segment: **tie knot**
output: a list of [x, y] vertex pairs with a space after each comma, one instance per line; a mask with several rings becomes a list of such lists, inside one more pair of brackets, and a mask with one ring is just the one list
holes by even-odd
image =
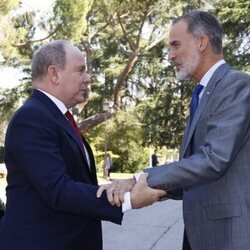
[[204, 86], [200, 84], [197, 84], [193, 92], [193, 95], [199, 96], [199, 95], [202, 90]]
[[74, 120], [73, 116], [68, 110], [65, 114], [65, 115], [68, 119], [69, 120], [71, 121]]

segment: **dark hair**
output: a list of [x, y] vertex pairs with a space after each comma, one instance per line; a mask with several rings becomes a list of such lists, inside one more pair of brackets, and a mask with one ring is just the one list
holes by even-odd
[[223, 29], [221, 24], [217, 19], [217, 18], [207, 12], [195, 10], [188, 13], [178, 18], [173, 21], [173, 25], [182, 20], [187, 22], [188, 28], [188, 32], [193, 34], [195, 36], [203, 35], [207, 35], [211, 44], [213, 52], [216, 54], [218, 54], [222, 53], [222, 47]]
[[34, 52], [32, 60], [32, 66], [31, 71], [32, 81], [37, 79], [41, 79], [42, 77], [46, 75], [48, 67], [52, 65], [57, 65], [63, 69], [65, 68], [66, 60], [66, 55], [65, 46], [71, 43], [67, 42], [69, 41], [61, 40], [57, 40], [44, 45]]

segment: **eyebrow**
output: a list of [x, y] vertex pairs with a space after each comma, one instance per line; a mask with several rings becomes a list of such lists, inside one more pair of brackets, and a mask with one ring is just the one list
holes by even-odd
[[179, 41], [177, 40], [175, 40], [171, 42], [170, 41], [169, 45], [175, 45], [179, 43]]
[[82, 70], [82, 69], [86, 70], [86, 66], [87, 65], [83, 64], [76, 67], [77, 70]]

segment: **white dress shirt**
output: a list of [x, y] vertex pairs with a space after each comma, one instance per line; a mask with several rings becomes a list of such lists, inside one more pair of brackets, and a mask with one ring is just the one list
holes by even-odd
[[[45, 94], [51, 101], [53, 101], [58, 108], [62, 113], [64, 115], [67, 111], [67, 109], [63, 102], [54, 96], [42, 90], [38, 89], [36, 90], [38, 90]], [[122, 211], [124, 212], [130, 210], [131, 210], [130, 192], [126, 192], [124, 196], [125, 201], [122, 205]], [[85, 154], [87, 158], [88, 165], [90, 166], [90, 162], [88, 153], [83, 143]], [[66, 116], [65, 118], [67, 119]]]

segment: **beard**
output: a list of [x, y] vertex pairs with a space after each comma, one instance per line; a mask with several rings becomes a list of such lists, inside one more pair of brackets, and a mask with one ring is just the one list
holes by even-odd
[[[189, 57], [184, 61], [186, 62], [182, 62], [181, 68], [179, 69], [175, 68], [175, 74], [177, 79], [180, 80], [188, 80], [192, 79], [192, 78], [194, 74], [196, 69], [197, 69], [199, 62], [199, 56], [198, 51], [197, 51], [193, 49], [193, 51], [190, 51]], [[178, 65], [178, 62], [174, 62], [174, 63]]]

